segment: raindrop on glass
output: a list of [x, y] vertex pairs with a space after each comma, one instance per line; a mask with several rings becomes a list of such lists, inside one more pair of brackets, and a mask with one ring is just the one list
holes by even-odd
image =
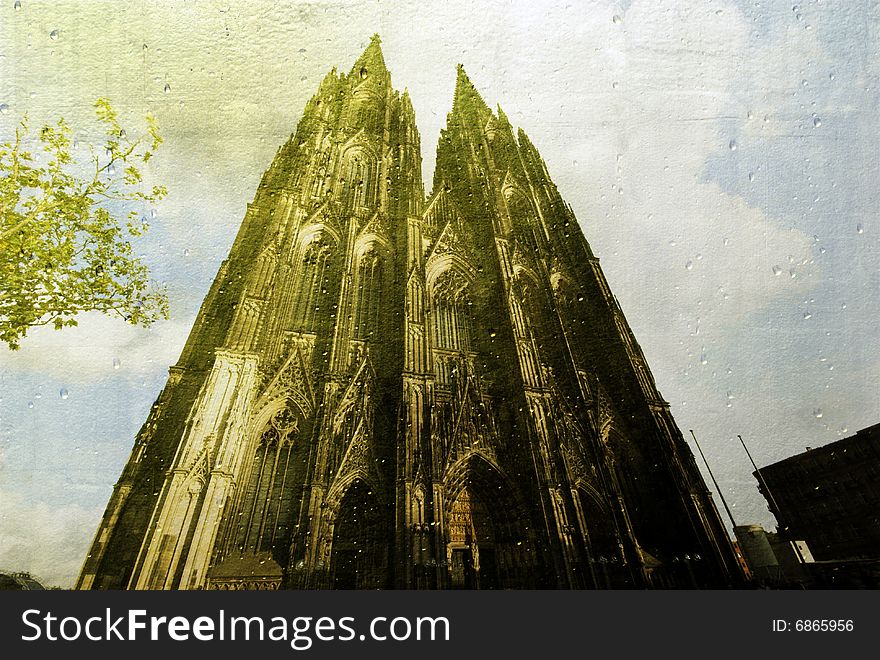
[[814, 416], [818, 419], [820, 419], [823, 417], [823, 413], [821, 409], [822, 408], [818, 408], [813, 411]]
[[619, 15], [615, 14], [612, 19], [613, 23], [616, 24], [621, 24], [622, 22], [622, 17]]
[[832, 73], [829, 73], [829, 80], [834, 81], [836, 76], [834, 72], [830, 72]]
[[190, 253], [189, 249], [184, 249], [183, 254], [186, 257], [188, 257]]
[[115, 164], [111, 163], [108, 168], [108, 174], [112, 176], [116, 175], [116, 171]]
[[50, 37], [53, 41], [58, 39], [59, 35], [59, 30], [55, 29], [50, 32]]
[[170, 84], [166, 83], [165, 82], [164, 89], [164, 93], [170, 93], [171, 89]]
[[817, 128], [821, 126], [822, 123], [820, 118], [819, 117], [815, 117], [813, 120], [813, 126]]
[[863, 234], [864, 230], [863, 226], [860, 222], [857, 226], [856, 230], [858, 234]]
[[127, 132], [123, 129], [121, 129], [119, 133], [119, 137], [124, 140], [127, 139]]
[[14, 10], [17, 11], [21, 10], [21, 1], [19, 0], [15, 0], [14, 5]]
[[692, 260], [688, 260], [685, 265], [685, 268], [688, 270], [692, 270], [693, 268], [693, 264]]
[[29, 401], [31, 402], [28, 402], [28, 407], [29, 409], [33, 409], [34, 408], [34, 404], [33, 401]]
[[782, 270], [778, 265], [774, 265], [772, 269], [773, 275], [777, 276], [781, 275], [782, 271]]
[[0, 114], [7, 114], [9, 108], [8, 104], [4, 103], [3, 103], [1, 104], [0, 105]]
[[803, 319], [806, 320], [810, 319], [812, 316], [813, 315], [809, 312], [804, 312], [803, 315]]
[[748, 180], [753, 183], [755, 176], [754, 172], [749, 172], [748, 175]]
[[68, 398], [69, 394], [67, 389], [63, 387], [60, 391], [60, 397], [62, 400], [66, 400]]
[[738, 146], [736, 142], [737, 141], [731, 140], [728, 145], [730, 150], [732, 151], [736, 151], [738, 147]]
[[119, 369], [121, 365], [121, 362], [119, 358], [113, 358], [112, 365], [114, 369]]

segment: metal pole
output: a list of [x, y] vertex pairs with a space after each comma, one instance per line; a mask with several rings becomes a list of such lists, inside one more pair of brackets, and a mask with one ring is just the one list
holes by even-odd
[[697, 440], [693, 430], [691, 428], [690, 432], [693, 438], [710, 476], [734, 528], [737, 526], [731, 511], [725, 499], [717, 481], [705, 456]]
[[[780, 509], [767, 484], [762, 475], [760, 470], [755, 463], [741, 435], [737, 435], [749, 459], [755, 470], [755, 473], [759, 482], [763, 487], [774, 510], [774, 514], [779, 522], [780, 513]], [[795, 539], [791, 541], [787, 526], [785, 529], [786, 533], [785, 535], [794, 546], [796, 556], [801, 564], [807, 563], [806, 562]]]

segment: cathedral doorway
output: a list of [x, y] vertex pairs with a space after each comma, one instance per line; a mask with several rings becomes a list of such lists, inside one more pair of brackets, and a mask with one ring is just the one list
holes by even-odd
[[334, 530], [330, 564], [330, 580], [333, 589], [379, 589], [387, 587], [388, 564], [388, 545], [378, 500], [366, 483], [358, 479], [349, 487], [340, 503]]
[[587, 546], [587, 560], [589, 564], [585, 573], [592, 576], [592, 583], [584, 586], [602, 589], [618, 588], [631, 585], [631, 576], [626, 568], [619, 539], [610, 510], [600, 502], [598, 494], [578, 487], [576, 504], [579, 509], [580, 521]]
[[466, 487], [459, 495], [452, 506], [448, 519], [449, 541], [447, 547], [450, 587], [460, 589], [495, 589], [499, 587], [499, 578], [495, 557], [495, 536], [491, 520], [487, 510], [482, 501]]
[[529, 515], [516, 497], [513, 488], [501, 471], [482, 456], [475, 453], [459, 463], [446, 480], [445, 543], [447, 569], [446, 586], [456, 589], [509, 589], [535, 587], [536, 561], [529, 530]]

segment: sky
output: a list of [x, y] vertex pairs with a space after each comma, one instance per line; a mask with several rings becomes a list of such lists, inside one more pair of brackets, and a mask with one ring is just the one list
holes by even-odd
[[880, 177], [877, 141], [880, 129], [880, 5], [866, 0], [753, 1], [674, 0], [506, 2], [278, 1], [80, 1], [1, 0], [0, 5], [0, 143], [9, 139], [23, 113], [36, 125], [64, 117], [77, 133], [82, 158], [100, 137], [92, 108], [95, 98], [109, 97], [130, 135], [145, 131], [144, 114], [155, 113], [165, 141], [145, 174], [148, 182], [166, 184], [170, 194], [152, 209], [151, 229], [135, 246], [169, 294], [172, 317], [144, 330], [98, 314], [83, 314], [77, 329], [31, 331], [17, 353], [0, 348], [0, 570], [28, 570], [52, 585], [72, 586], [134, 439], [180, 350], [220, 261], [225, 257], [263, 170], [292, 131], [321, 79], [334, 66], [347, 72], [374, 32], [378, 33], [395, 88], [409, 89], [421, 134], [426, 186], [431, 187], [436, 142], [451, 106], [456, 64], [461, 62], [490, 107], [500, 104], [514, 125], [524, 128], [543, 156], [564, 198], [571, 204], [687, 441], [693, 428], [738, 523], [776, 528], [736, 434], [742, 434], [759, 466], [839, 439], [880, 421], [880, 225]]

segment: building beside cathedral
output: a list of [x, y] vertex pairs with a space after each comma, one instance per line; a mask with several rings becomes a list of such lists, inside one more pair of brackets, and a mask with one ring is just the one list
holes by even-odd
[[420, 141], [409, 96], [394, 91], [376, 36], [348, 74], [329, 73], [307, 105], [294, 135], [279, 149], [249, 206], [237, 236], [208, 293], [181, 356], [137, 437], [130, 459], [117, 483], [77, 584], [80, 589], [515, 588], [723, 587], [739, 583], [740, 568], [706, 486], [575, 217], [554, 186], [540, 154], [521, 129], [516, 133], [501, 109], [490, 111], [459, 66], [453, 106], [438, 145], [433, 190], [426, 200], [421, 175]]

